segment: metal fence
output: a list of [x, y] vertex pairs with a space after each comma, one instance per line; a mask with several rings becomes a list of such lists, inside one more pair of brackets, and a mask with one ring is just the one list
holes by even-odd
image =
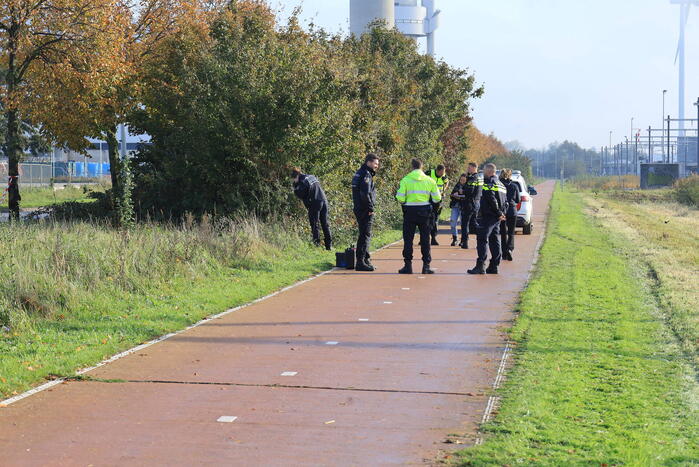
[[[109, 164], [77, 162], [40, 162], [27, 162], [19, 164], [20, 184], [26, 186], [45, 186], [50, 185], [52, 181], [58, 180], [66, 182], [88, 180], [98, 180], [110, 177], [110, 168]], [[6, 178], [8, 175], [8, 162], [0, 162], [0, 178]]]

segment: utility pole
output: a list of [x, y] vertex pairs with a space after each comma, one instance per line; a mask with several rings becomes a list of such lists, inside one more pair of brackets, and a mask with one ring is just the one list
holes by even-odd
[[640, 128], [639, 131], [635, 136], [634, 158], [634, 175], [638, 175], [638, 149], [640, 134]]
[[665, 144], [664, 140], [665, 136], [665, 98], [666, 94], [668, 91], [667, 90], [663, 90], [662, 107], [662, 120], [663, 124], [662, 137], [661, 145], [662, 151], [663, 162], [665, 162], [666, 155], [665, 154]]
[[671, 158], [671, 130], [670, 126], [671, 124], [671, 117], [669, 114], [667, 117], [667, 163], [671, 163], [672, 159]]

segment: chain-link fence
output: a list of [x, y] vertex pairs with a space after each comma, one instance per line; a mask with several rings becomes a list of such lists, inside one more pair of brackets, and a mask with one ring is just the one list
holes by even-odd
[[[52, 181], [65, 182], [98, 181], [110, 177], [110, 168], [109, 164], [103, 163], [81, 162], [25, 162], [19, 164], [20, 184], [24, 186], [45, 186], [50, 185]], [[0, 178], [7, 178], [8, 174], [8, 162], [0, 162]]]

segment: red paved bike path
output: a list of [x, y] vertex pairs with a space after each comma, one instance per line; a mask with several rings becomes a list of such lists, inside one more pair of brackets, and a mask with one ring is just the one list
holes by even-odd
[[[531, 236], [516, 235], [515, 262], [502, 264], [500, 276], [470, 277], [464, 272], [475, 263], [475, 251], [442, 246], [433, 248], [435, 276], [400, 276], [401, 245], [394, 245], [375, 254], [373, 261], [380, 268], [375, 274], [336, 270], [290, 290], [190, 330], [88, 373], [90, 377], [119, 382], [67, 382], [0, 409], [0, 465], [238, 465], [242, 466], [379, 465], [414, 465], [434, 462], [449, 445], [442, 444], [450, 434], [461, 434], [467, 442], [474, 440], [505, 346], [502, 330], [513, 319], [513, 306], [526, 283], [541, 235], [553, 183], [541, 184], [536, 200], [535, 230]], [[238, 417], [230, 423], [218, 421], [220, 417]], [[449, 237], [445, 230], [440, 243], [447, 245]]]

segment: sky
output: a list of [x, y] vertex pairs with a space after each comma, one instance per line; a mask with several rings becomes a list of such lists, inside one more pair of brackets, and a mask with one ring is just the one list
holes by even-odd
[[[679, 35], [679, 7], [664, 0], [437, 0], [437, 6], [442, 12], [440, 28], [437, 32], [437, 57], [456, 67], [469, 69], [485, 87], [485, 96], [474, 102], [473, 111], [476, 125], [484, 132], [493, 133], [503, 141], [518, 141], [528, 148], [541, 148], [553, 142], [574, 141], [587, 148], [609, 145], [609, 131], [613, 131], [613, 145], [631, 135], [632, 119], [634, 128], [662, 127], [662, 90], [667, 89], [665, 114], [678, 115], [678, 68], [674, 63]], [[281, 9], [281, 19], [296, 6], [303, 6], [301, 18], [333, 32], [349, 31], [349, 0], [273, 0], [270, 4]], [[693, 105], [699, 96], [699, 7], [693, 7], [687, 29], [686, 118], [697, 118], [697, 107]]]

